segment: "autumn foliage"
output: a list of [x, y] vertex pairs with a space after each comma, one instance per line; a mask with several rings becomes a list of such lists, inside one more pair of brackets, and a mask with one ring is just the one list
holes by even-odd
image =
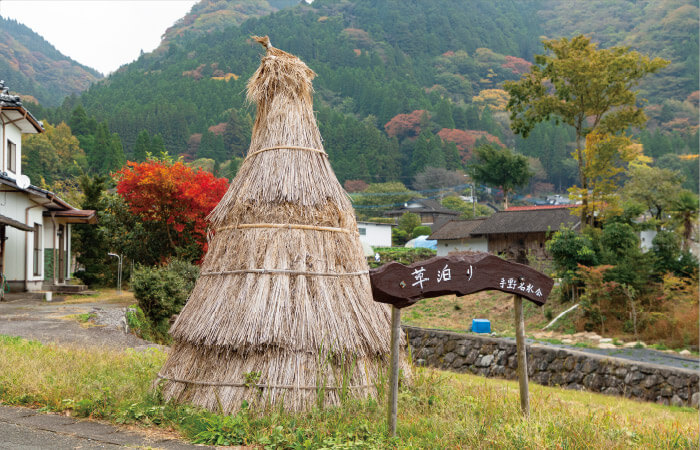
[[190, 246], [194, 240], [201, 249], [203, 254], [206, 250], [206, 217], [218, 203], [227, 190], [227, 178], [215, 178], [211, 173], [190, 168], [179, 162], [150, 160], [140, 163], [130, 162], [114, 175], [117, 181], [117, 192], [126, 202], [131, 212], [143, 221], [162, 225], [172, 250], [177, 248]]
[[532, 63], [524, 59], [518, 57], [512, 56], [505, 56], [505, 62], [501, 66], [502, 68], [511, 70], [515, 74], [521, 75], [529, 71]]
[[485, 139], [491, 143], [501, 147], [505, 147], [498, 137], [492, 135], [485, 131], [450, 129], [444, 128], [439, 131], [438, 135], [442, 140], [455, 143], [460, 153], [463, 162], [468, 161], [471, 157], [477, 142], [481, 139]]
[[394, 117], [385, 125], [385, 129], [388, 135], [392, 137], [404, 138], [405, 137], [417, 137], [421, 132], [421, 121], [427, 121], [429, 114], [426, 110], [416, 110], [409, 114], [399, 114]]

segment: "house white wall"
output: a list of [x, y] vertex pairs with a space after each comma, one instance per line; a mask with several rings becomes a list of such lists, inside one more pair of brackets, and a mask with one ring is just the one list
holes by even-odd
[[643, 252], [649, 251], [652, 247], [652, 242], [657, 233], [657, 230], [645, 230], [639, 232], [640, 243], [640, 247]]
[[488, 241], [486, 237], [476, 237], [471, 238], [448, 240], [438, 240], [437, 247], [437, 256], [446, 256], [451, 252], [465, 251], [488, 252]]
[[[5, 134], [0, 142], [0, 148], [2, 148], [2, 172], [6, 172], [12, 178], [16, 178], [21, 175], [21, 132], [19, 128], [12, 124], [4, 126]], [[14, 172], [10, 171], [8, 167], [8, 157], [9, 147], [7, 144], [7, 139], [16, 145], [16, 159], [15, 163], [16, 169]], [[0, 124], [0, 135], [3, 135], [2, 128], [3, 128]]]
[[[22, 231], [11, 227], [6, 227], [5, 258], [5, 275], [13, 290], [24, 288], [25, 272], [29, 281], [27, 288], [31, 290], [40, 290], [43, 280], [43, 250], [45, 246], [45, 239], [40, 239], [41, 251], [39, 255], [39, 275], [34, 275], [33, 253], [34, 243], [34, 233]], [[18, 191], [0, 192], [0, 214], [9, 217], [32, 227], [36, 224], [44, 225], [43, 214], [44, 208], [31, 201], [25, 193]], [[27, 210], [28, 206], [33, 208]]]
[[360, 240], [365, 243], [366, 243], [373, 247], [391, 247], [392, 243], [391, 238], [391, 230], [392, 226], [389, 224], [385, 224], [370, 222], [357, 222], [360, 235]]

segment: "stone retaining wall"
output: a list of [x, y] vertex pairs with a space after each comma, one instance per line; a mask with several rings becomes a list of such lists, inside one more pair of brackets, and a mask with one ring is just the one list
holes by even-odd
[[[638, 362], [617, 358], [536, 344], [527, 345], [528, 372], [530, 381], [544, 385], [558, 386], [570, 389], [587, 390], [677, 406], [690, 405], [697, 407], [700, 396], [697, 371]], [[489, 377], [517, 379], [516, 341], [404, 326], [415, 363], [458, 372], [468, 372]]]

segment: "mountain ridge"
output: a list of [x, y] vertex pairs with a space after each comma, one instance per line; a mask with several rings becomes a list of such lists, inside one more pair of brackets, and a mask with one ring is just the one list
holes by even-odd
[[55, 106], [60, 104], [66, 96], [79, 93], [85, 90], [94, 82], [103, 77], [99, 72], [75, 61], [59, 52], [54, 46], [28, 27], [13, 19], [6, 19], [0, 15], [0, 76], [13, 91], [25, 96], [29, 95], [44, 104]]

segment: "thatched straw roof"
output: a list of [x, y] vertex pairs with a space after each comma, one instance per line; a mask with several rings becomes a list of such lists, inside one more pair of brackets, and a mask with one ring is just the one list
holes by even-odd
[[477, 227], [472, 230], [471, 234], [496, 234], [519, 233], [528, 233], [553, 231], [559, 231], [562, 227], [575, 228], [581, 223], [577, 216], [572, 215], [570, 207], [567, 205], [558, 208], [518, 209], [499, 211], [490, 216]]
[[451, 240], [469, 238], [474, 234], [474, 230], [481, 225], [485, 218], [478, 218], [480, 219], [456, 220], [450, 221], [446, 223], [436, 231], [431, 234], [428, 239], [435, 240]]
[[334, 175], [323, 147], [312, 107], [312, 83], [315, 74], [298, 58], [271, 46], [267, 37], [255, 39], [266, 47], [266, 55], [248, 84], [248, 98], [258, 106], [249, 153], [224, 197], [209, 217], [214, 232], [196, 286], [171, 330], [174, 341], [168, 360], [160, 372], [165, 398], [193, 403], [217, 411], [234, 412], [243, 400], [260, 405], [284, 404], [285, 409], [299, 411], [317, 403], [321, 390], [326, 404], [337, 404], [345, 391], [354, 396], [373, 395], [381, 366], [386, 362], [390, 337], [390, 313], [386, 306], [372, 301], [368, 269], [361, 245], [351, 203]]

